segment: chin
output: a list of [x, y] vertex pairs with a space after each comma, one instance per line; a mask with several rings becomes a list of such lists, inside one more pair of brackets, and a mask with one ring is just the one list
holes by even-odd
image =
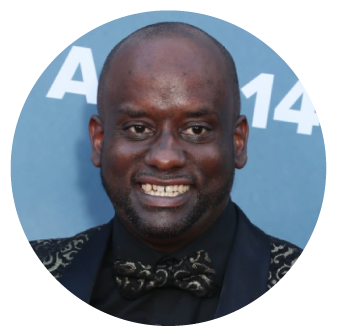
[[198, 198], [191, 204], [185, 204], [179, 207], [169, 208], [153, 207], [143, 206], [138, 203], [134, 205], [130, 198], [127, 205], [120, 211], [127, 217], [127, 221], [133, 230], [137, 231], [142, 236], [162, 238], [176, 237], [184, 233], [196, 224], [203, 216], [206, 212], [208, 207], [206, 200], [202, 200]]
[[134, 191], [132, 188], [126, 189], [111, 188], [104, 178], [101, 173], [103, 186], [115, 209], [117, 216], [122, 220], [123, 224], [141, 236], [163, 238], [176, 237], [184, 233], [211, 214], [215, 209], [219, 209], [229, 196], [231, 183], [221, 187], [212, 193], [206, 194], [192, 192], [186, 200], [179, 203], [174, 207], [166, 207], [150, 206], [143, 203], [138, 191]]
[[173, 215], [166, 213], [170, 210], [166, 209], [166, 211], [161, 211], [152, 216], [144, 216], [140, 217], [137, 213], [128, 212], [127, 217], [128, 215], [129, 222], [133, 229], [137, 231], [144, 236], [162, 238], [166, 238], [179, 236], [190, 228], [195, 224], [194, 220], [190, 221], [180, 216], [180, 220], [171, 217]]

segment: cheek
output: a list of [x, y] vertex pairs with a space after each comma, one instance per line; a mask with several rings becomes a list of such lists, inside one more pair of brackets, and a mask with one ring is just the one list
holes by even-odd
[[215, 185], [221, 183], [225, 183], [228, 177], [232, 172], [234, 167], [233, 152], [227, 147], [223, 146], [217, 147], [212, 146], [208, 146], [202, 150], [200, 150], [193, 155], [193, 161], [196, 163], [194, 168], [203, 183], [211, 185]]
[[117, 181], [122, 178], [129, 177], [136, 168], [137, 164], [140, 160], [142, 156], [142, 149], [134, 145], [118, 139], [110, 139], [105, 146], [104, 144], [103, 153], [102, 168], [106, 176], [108, 176], [112, 179], [117, 179]]

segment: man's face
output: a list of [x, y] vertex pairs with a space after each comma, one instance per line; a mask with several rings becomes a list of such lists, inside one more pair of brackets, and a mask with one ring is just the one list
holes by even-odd
[[97, 116], [92, 118], [89, 126], [93, 147], [92, 161], [96, 166], [100, 166], [103, 184], [118, 216], [129, 230], [137, 236], [166, 238], [179, 236], [196, 230], [201, 232], [211, 224], [226, 206], [233, 180], [235, 165], [239, 168], [238, 157], [238, 150], [245, 150], [246, 133], [238, 138], [232, 88], [224, 75], [226, 71], [220, 52], [210, 43], [198, 43], [182, 38], [163, 38], [144, 41], [136, 46], [127, 46], [118, 52], [110, 67], [103, 97], [104, 120], [102, 123]]

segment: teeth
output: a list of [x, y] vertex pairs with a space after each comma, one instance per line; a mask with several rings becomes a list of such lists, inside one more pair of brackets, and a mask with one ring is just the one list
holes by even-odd
[[175, 197], [189, 190], [190, 186], [188, 185], [173, 185], [167, 186], [153, 185], [146, 183], [148, 184], [142, 184], [141, 187], [147, 195], [148, 194], [154, 196], [171, 197]]
[[147, 192], [151, 191], [152, 190], [152, 186], [149, 184], [144, 184], [146, 185], [142, 184], [142, 189]]

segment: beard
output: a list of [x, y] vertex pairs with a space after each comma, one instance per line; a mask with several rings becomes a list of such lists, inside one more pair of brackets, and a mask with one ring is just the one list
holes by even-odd
[[[126, 215], [119, 218], [128, 221], [131, 226], [139, 232], [142, 236], [162, 238], [176, 237], [185, 232], [204, 216], [210, 213], [214, 208], [218, 206], [229, 197], [234, 180], [235, 170], [234, 165], [227, 177], [226, 183], [225, 183], [212, 193], [205, 194], [198, 192], [194, 203], [190, 208], [187, 213], [180, 217], [178, 222], [172, 219], [172, 213], [184, 207], [169, 208], [153, 207], [143, 207], [155, 214], [156, 220], [145, 219], [141, 216], [132, 202], [131, 194], [131, 190], [125, 189], [120, 189], [112, 188], [104, 176], [101, 169], [100, 173], [102, 184], [107, 194], [115, 209], [118, 209], [120, 213]], [[136, 175], [137, 177], [144, 176], [156, 176], [151, 173], [144, 172]], [[166, 179], [170, 178], [174, 179], [183, 176], [165, 176]]]

